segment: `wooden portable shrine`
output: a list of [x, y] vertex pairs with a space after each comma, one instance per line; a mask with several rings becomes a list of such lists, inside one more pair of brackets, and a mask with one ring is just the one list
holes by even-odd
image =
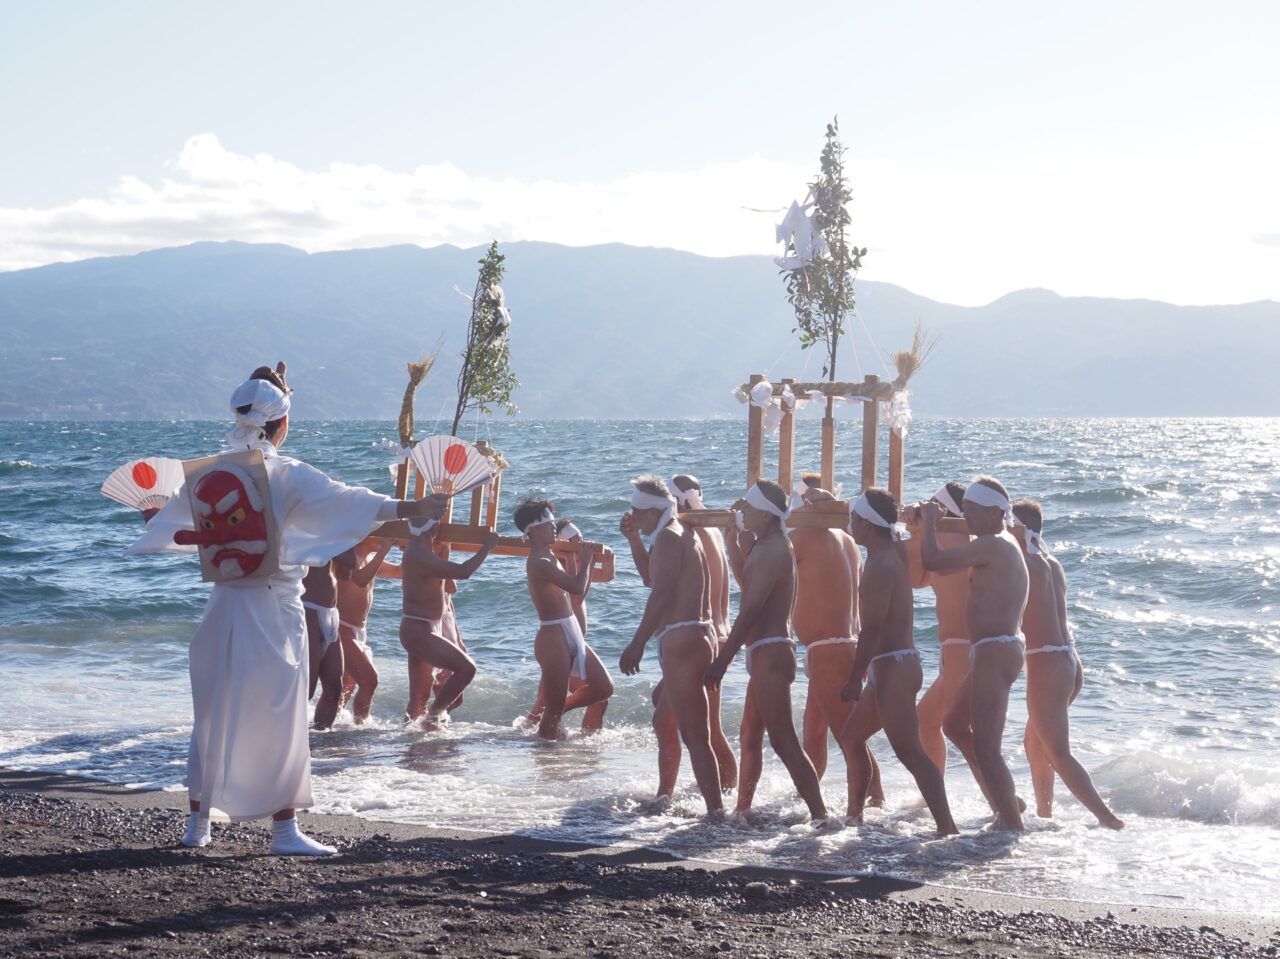
[[[781, 398], [788, 389], [794, 396], [820, 394], [826, 398], [826, 409], [821, 426], [821, 484], [824, 489], [833, 489], [835, 476], [835, 436], [834, 401], [836, 397], [863, 401], [860, 491], [878, 485], [880, 403], [889, 401], [905, 387], [911, 373], [900, 374], [894, 381], [885, 382], [875, 375], [866, 375], [862, 382], [823, 382], [801, 383], [787, 377], [772, 385], [772, 397]], [[783, 402], [779, 425], [777, 482], [790, 495], [795, 479], [794, 454], [796, 405]], [[751, 402], [748, 408], [748, 429], [745, 490], [761, 479], [764, 467], [765, 425], [764, 406]], [[845, 528], [849, 520], [848, 503], [837, 500], [813, 503], [791, 515], [787, 524], [793, 528], [806, 527]], [[904, 478], [904, 435], [890, 428], [888, 448], [888, 488], [901, 503]], [[731, 527], [734, 522], [732, 510], [707, 510], [681, 511], [680, 521], [696, 526]], [[752, 374], [740, 388], [746, 394], [766, 380], [762, 374]]]
[[[489, 533], [497, 531], [502, 475], [501, 468], [490, 483], [479, 486], [471, 491], [469, 513], [466, 522], [454, 522], [454, 504], [452, 500], [435, 536], [459, 551], [474, 552], [483, 544]], [[412, 498], [421, 499], [428, 492], [425, 478], [408, 459], [398, 465], [395, 489], [396, 499], [408, 499], [411, 482], [413, 489]], [[613, 551], [603, 544], [593, 543], [594, 550], [591, 582], [608, 582], [614, 578], [615, 563]], [[528, 557], [530, 550], [528, 544], [520, 537], [500, 536], [498, 544], [492, 551], [495, 555]], [[407, 521], [397, 520], [381, 525], [373, 535], [403, 540], [411, 537]], [[556, 554], [577, 555], [577, 546], [557, 540], [551, 547]], [[500, 459], [500, 455], [484, 440], [473, 445], [488, 457]]]

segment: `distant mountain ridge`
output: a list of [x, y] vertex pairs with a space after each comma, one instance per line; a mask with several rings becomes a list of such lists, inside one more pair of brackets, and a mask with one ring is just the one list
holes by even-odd
[[[482, 249], [406, 246], [312, 254], [283, 245], [201, 242], [190, 246], [0, 273], [0, 418], [223, 418], [228, 390], [259, 362], [288, 360], [298, 419], [395, 418], [405, 382], [404, 366], [446, 335], [441, 361], [419, 392], [418, 419], [429, 421], [451, 403], [469, 306], [454, 287], [470, 292]], [[1270, 301], [1232, 306], [1182, 307], [1151, 301], [1059, 296], [1047, 290], [1022, 290], [973, 309], [939, 303], [889, 284], [857, 281], [859, 319], [850, 320], [868, 372], [880, 372], [860, 325], [884, 352], [907, 346], [916, 319], [942, 338], [935, 356], [912, 384], [914, 409], [925, 416], [1280, 415], [1280, 305]], [[522, 384], [515, 401], [531, 417], [667, 418], [739, 414], [729, 390], [753, 371], [782, 375], [817, 377], [822, 361], [792, 348], [774, 370], [767, 369], [795, 338], [776, 268], [767, 256], [712, 258], [671, 250], [611, 245], [575, 248], [537, 242], [505, 243], [513, 364]], [[842, 354], [841, 378], [857, 379], [851, 352]]]

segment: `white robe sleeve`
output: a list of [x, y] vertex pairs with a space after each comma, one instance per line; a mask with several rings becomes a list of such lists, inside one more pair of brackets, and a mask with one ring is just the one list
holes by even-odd
[[277, 506], [275, 519], [279, 532], [281, 566], [320, 566], [360, 542], [378, 525], [378, 515], [393, 499], [365, 488], [346, 486], [305, 463], [280, 457], [269, 464], [273, 505]]
[[194, 530], [194, 523], [186, 484], [183, 484], [152, 519], [147, 522], [142, 536], [125, 550], [125, 556], [143, 553], [166, 552], [195, 553], [198, 548], [194, 545], [178, 545], [173, 540], [174, 533], [181, 530]]

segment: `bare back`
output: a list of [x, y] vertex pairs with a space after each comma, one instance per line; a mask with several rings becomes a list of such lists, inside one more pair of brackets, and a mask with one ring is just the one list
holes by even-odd
[[445, 579], [430, 574], [432, 560], [440, 560], [433, 550], [433, 541], [420, 537], [413, 537], [404, 549], [401, 570], [403, 597], [403, 612], [407, 615], [438, 621], [443, 620], [445, 609]]
[[970, 546], [981, 542], [982, 562], [973, 565], [970, 575], [968, 602], [966, 616], [971, 638], [976, 641], [987, 637], [1018, 634], [1028, 594], [1028, 575], [1021, 548], [1013, 536], [1007, 532], [979, 536]]
[[1029, 586], [1026, 606], [1023, 616], [1022, 627], [1029, 650], [1048, 645], [1066, 645], [1069, 641], [1062, 631], [1058, 592], [1055, 582], [1054, 571], [1044, 556], [1030, 553], [1025, 556]]
[[[335, 568], [336, 577], [337, 603], [341, 619], [346, 622], [358, 627], [365, 625], [372, 604], [374, 584], [373, 580], [363, 586], [353, 580], [350, 571], [338, 564]], [[376, 554], [376, 550], [355, 553], [357, 565], [367, 562]]]
[[797, 637], [804, 646], [816, 640], [856, 636], [855, 609], [856, 582], [858, 571], [856, 548], [851, 549], [852, 539], [847, 533], [833, 529], [803, 528], [792, 531], [791, 542], [794, 551], [796, 574], [796, 597], [792, 623]]
[[320, 566], [310, 567], [303, 580], [303, 601], [330, 608], [336, 606], [337, 602], [336, 583], [331, 561]]
[[[954, 639], [971, 639], [968, 620], [969, 576], [962, 572], [949, 574], [935, 573], [924, 573], [920, 585], [928, 585], [935, 594], [935, 614], [937, 619], [939, 640]], [[954, 549], [968, 544], [969, 537], [963, 534], [939, 532], [936, 536], [940, 549]], [[918, 562], [919, 547], [915, 546], [912, 562]]]

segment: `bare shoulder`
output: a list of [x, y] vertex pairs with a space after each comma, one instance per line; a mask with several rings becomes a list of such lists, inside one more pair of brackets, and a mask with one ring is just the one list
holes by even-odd
[[526, 569], [530, 578], [545, 578], [553, 574], [558, 568], [558, 564], [551, 558], [535, 556], [531, 554], [526, 563]]

